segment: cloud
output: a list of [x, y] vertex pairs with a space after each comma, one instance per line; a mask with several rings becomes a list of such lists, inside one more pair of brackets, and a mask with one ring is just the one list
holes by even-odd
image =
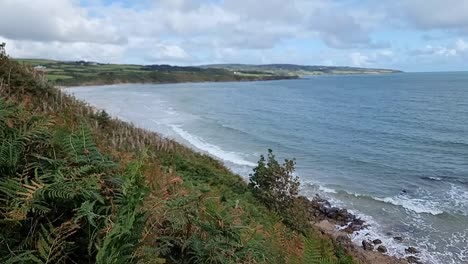
[[140, 3], [135, 9], [120, 1], [110, 5], [100, 1], [90, 1], [86, 7], [80, 6], [78, 0], [53, 0], [37, 1], [15, 0], [0, 0], [1, 9], [0, 14], [0, 33], [3, 37], [20, 40], [105, 43], [125, 43], [128, 38], [136, 37], [159, 38], [190, 38], [209, 39], [230, 47], [249, 49], [266, 49], [271, 48], [285, 40], [298, 36], [315, 36], [321, 38], [330, 46], [344, 48], [357, 45], [364, 46], [371, 43], [368, 30], [359, 24], [360, 18], [348, 15], [338, 15], [335, 10], [340, 7], [325, 0], [293, 0], [286, 4], [281, 0], [263, 0], [255, 1], [243, 0], [209, 1], [163, 0], [154, 2], [148, 1], [147, 8], [142, 8]]
[[131, 40], [126, 50], [127, 56], [142, 58], [144, 63], [153, 63], [155, 62], [162, 63], [179, 62], [177, 63], [186, 62], [184, 63], [190, 62], [194, 59], [187, 51], [178, 45], [174, 43], [167, 42], [157, 39], [140, 38], [136, 38]]
[[[37, 1], [15, 0], [0, 0], [0, 40], [7, 40], [7, 48], [12, 55], [18, 57], [37, 57], [61, 59], [84, 59], [107, 62], [194, 64], [217, 62], [282, 62], [312, 64], [326, 63], [339, 65], [376, 66], [394, 65], [411, 57], [416, 58], [435, 56], [456, 57], [466, 53], [464, 34], [468, 34], [468, 0], [449, 0], [445, 1], [427, 0], [400, 0], [380, 2], [365, 0], [361, 1], [347, 0], [291, 0], [286, 3], [282, 0], [148, 0], [133, 1], [127, 0], [49, 0]], [[397, 35], [389, 37], [385, 33], [393, 30], [408, 31], [424, 38], [418, 38], [418, 43]], [[448, 39], [458, 40], [462, 42], [443, 43]]]
[[460, 52], [468, 52], [468, 42], [467, 42], [462, 39], [458, 39], [455, 44], [455, 49]]
[[468, 42], [462, 39], [457, 39], [455, 42], [444, 45], [446, 46], [440, 45], [435, 46], [431, 45], [427, 45], [422, 48], [411, 50], [410, 54], [414, 56], [435, 57], [442, 58], [440, 57], [451, 58], [449, 57], [459, 58], [468, 57]]
[[370, 64], [370, 60], [368, 56], [364, 55], [359, 52], [353, 52], [350, 54], [350, 58], [353, 66], [362, 67], [366, 66]]
[[126, 38], [122, 35], [119, 35], [116, 27], [99, 19], [89, 17], [87, 13], [86, 9], [80, 7], [77, 1], [45, 0], [39, 1], [17, 0], [0, 0], [0, 34], [4, 37], [17, 40], [48, 41], [75, 42], [106, 43], [118, 43], [125, 42]]
[[309, 23], [311, 24], [311, 28], [316, 30], [328, 46], [335, 48], [346, 48], [370, 45], [372, 41], [369, 35], [369, 30], [363, 28], [363, 26], [358, 23], [358, 19], [347, 14], [339, 14], [335, 12], [327, 11], [318, 12]]
[[8, 52], [19, 58], [41, 58], [61, 60], [81, 60], [107, 62], [121, 62], [124, 58], [125, 49], [124, 46], [110, 44], [75, 42], [66, 42], [52, 41], [44, 42], [38, 41], [18, 40], [4, 39], [0, 37], [0, 42], [6, 42]]
[[468, 34], [468, 0], [396, 0], [383, 8], [386, 8], [389, 19], [396, 18], [402, 21], [397, 22], [402, 23], [413, 27], [425, 30], [438, 30], [436, 29], [462, 31]]
[[388, 63], [392, 63], [397, 59], [393, 51], [387, 49], [383, 49], [383, 50], [374, 51], [366, 53], [366, 54], [359, 52], [353, 52], [349, 55], [351, 63], [352, 66], [361, 67], [379, 67], [378, 65], [382, 62], [380, 61], [385, 61]]

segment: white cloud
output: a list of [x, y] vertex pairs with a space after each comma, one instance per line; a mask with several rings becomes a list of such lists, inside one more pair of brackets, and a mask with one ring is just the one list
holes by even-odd
[[[281, 0], [258, 1], [242, 0], [211, 1], [163, 0], [148, 3], [145, 9], [140, 5], [134, 9], [122, 4], [107, 5], [98, 0], [92, 1], [86, 8], [79, 5], [79, 0], [51, 0], [37, 1], [15, 0], [0, 0], [0, 35], [7, 39], [47, 42], [51, 41], [88, 43], [117, 44], [129, 47], [127, 40], [132, 43], [136, 39], [146, 38], [149, 43], [155, 39], [170, 41], [179, 48], [176, 53], [174, 48], [164, 47], [162, 53], [173, 53], [175, 58], [193, 57], [193, 54], [185, 54], [191, 47], [180, 47], [191, 41], [204, 44], [206, 50], [213, 43], [218, 47], [248, 50], [261, 50], [270, 49], [285, 41], [296, 37], [321, 38], [330, 46], [344, 48], [372, 44], [368, 28], [360, 25], [360, 19], [354, 15], [339, 16], [335, 12], [339, 5], [326, 0], [293, 0], [286, 4]], [[159, 58], [150, 54], [146, 57]], [[158, 43], [152, 43], [156, 47], [160, 47]], [[319, 18], [315, 18], [323, 13]]]
[[396, 0], [392, 11], [400, 13], [407, 22], [419, 28], [426, 29], [447, 29], [468, 31], [468, 0]]
[[75, 42], [108, 43], [118, 43], [127, 41], [123, 35], [119, 35], [116, 27], [109, 23], [105, 23], [99, 19], [89, 17], [87, 13], [86, 9], [80, 7], [77, 1], [49, 0], [34, 1], [22, 0], [0, 0], [0, 35], [4, 37], [17, 40], [48, 41]]
[[[445, 1], [427, 0], [400, 0], [380, 2], [371, 1], [311, 0], [292, 0], [286, 2], [282, 0], [151, 0], [110, 2], [102, 0], [49, 0], [37, 1], [15, 0], [0, 0], [0, 40], [7, 40], [8, 51], [15, 57], [44, 57], [67, 60], [80, 59], [108, 62], [194, 64], [217, 62], [285, 62], [311, 64], [323, 63], [341, 65], [372, 66], [395, 65], [406, 56], [442, 56], [455, 58], [468, 53], [464, 36], [468, 31], [468, 0], [449, 0]], [[430, 34], [443, 31], [459, 41], [445, 46], [438, 39], [426, 39], [428, 47], [417, 49], [404, 39], [396, 39], [388, 42], [401, 42], [399, 51], [377, 38], [379, 32], [390, 29], [411, 30]], [[411, 47], [401, 50], [406, 43]]]
[[468, 51], [468, 42], [467, 42], [462, 39], [458, 39], [455, 44], [455, 49], [461, 52], [463, 52]]
[[383, 50], [379, 50], [368, 52], [366, 54], [359, 52], [353, 52], [349, 55], [352, 63], [352, 66], [361, 67], [379, 67], [379, 65], [383, 61], [384, 61], [388, 64], [390, 64], [394, 63], [397, 58], [396, 57], [393, 51], [386, 49], [381, 49]]
[[435, 46], [431, 45], [427, 45], [422, 48], [413, 50], [411, 53], [412, 55], [417, 56], [431, 57], [460, 58], [468, 57], [468, 42], [462, 39], [457, 39], [455, 42], [444, 45], [446, 46], [440, 45]]
[[350, 58], [353, 66], [359, 67], [363, 67], [368, 65], [370, 64], [369, 59], [369, 57], [360, 53], [361, 52], [353, 52], [350, 54]]
[[0, 42], [7, 42], [7, 49], [9, 53], [16, 57], [23, 58], [41, 58], [61, 60], [81, 60], [107, 62], [118, 62], [124, 59], [125, 48], [123, 46], [111, 44], [74, 42], [64, 42], [54, 41], [46, 42], [34, 41], [18, 40], [2, 39], [0, 36]]

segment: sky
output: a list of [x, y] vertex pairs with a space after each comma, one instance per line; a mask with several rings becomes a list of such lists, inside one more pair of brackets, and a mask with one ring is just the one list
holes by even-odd
[[113, 63], [193, 65], [220, 63], [247, 63], [251, 64], [284, 63], [311, 65], [348, 66], [390, 68], [408, 71], [468, 71], [468, 0], [246, 0], [0, 0], [0, 42], [6, 42], [9, 56], [20, 58], [42, 58], [62, 60], [82, 60]]

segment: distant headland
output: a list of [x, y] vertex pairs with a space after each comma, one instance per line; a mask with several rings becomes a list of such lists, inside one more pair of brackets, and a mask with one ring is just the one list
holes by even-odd
[[42, 59], [15, 59], [19, 62], [34, 68], [37, 73], [41, 74], [49, 81], [58, 86], [74, 86], [120, 84], [125, 83], [172, 83], [195, 82], [219, 82], [242, 81], [259, 81], [293, 79], [303, 76], [313, 75], [334, 74], [379, 74], [396, 73], [401, 72], [396, 70], [348, 67], [328, 66], [307, 66], [288, 64], [274, 64], [258, 65], [236, 64], [218, 64], [195, 66], [147, 65], [123, 64], [109, 64], [85, 61], [61, 61]]

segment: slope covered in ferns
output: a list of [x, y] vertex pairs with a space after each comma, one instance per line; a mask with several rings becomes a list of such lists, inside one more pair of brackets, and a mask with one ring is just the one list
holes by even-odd
[[98, 111], [51, 86], [31, 68], [12, 61], [0, 48], [0, 231], [0, 263], [353, 263], [330, 239], [323, 237], [310, 226], [296, 224], [308, 220], [301, 218], [301, 212], [288, 212], [288, 216], [268, 208], [257, 199], [244, 181], [238, 176], [233, 174], [219, 162], [157, 134], [109, 117], [105, 112]]

